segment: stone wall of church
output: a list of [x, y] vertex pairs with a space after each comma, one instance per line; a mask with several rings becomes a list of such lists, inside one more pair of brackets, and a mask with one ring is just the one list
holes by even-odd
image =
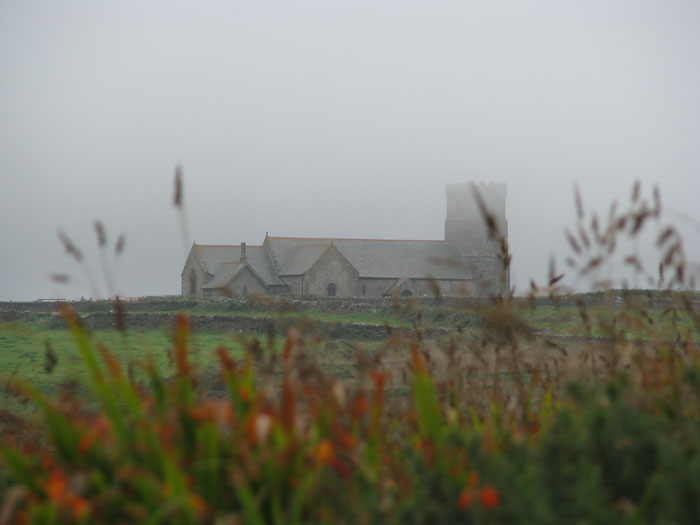
[[440, 296], [470, 296], [474, 295], [473, 283], [468, 281], [454, 280], [435, 280], [431, 283], [430, 279], [411, 279], [408, 287], [415, 296], [434, 296], [437, 288]]
[[360, 278], [360, 288], [358, 296], [365, 297], [381, 297], [386, 290], [396, 282], [396, 279], [388, 279], [366, 278], [364, 279]]
[[[437, 280], [433, 282], [439, 287], [440, 296], [452, 296], [459, 297], [479, 295], [476, 290], [481, 290], [474, 281], [451, 280]], [[359, 297], [382, 297], [386, 290], [390, 288], [398, 280], [393, 278], [389, 279], [376, 279], [360, 278], [360, 292]], [[400, 291], [409, 288], [414, 296], [435, 296], [434, 288], [431, 284], [429, 279], [411, 279], [408, 285], [402, 287]]]
[[288, 276], [280, 277], [280, 279], [288, 285], [289, 289], [289, 293], [296, 295], [302, 295], [303, 276]]
[[204, 289], [204, 295], [208, 297], [224, 296], [231, 297], [239, 297], [256, 294], [266, 294], [267, 291], [265, 287], [253, 274], [248, 268], [244, 268], [234, 277], [225, 289]]
[[[472, 256], [468, 257], [464, 257], [463, 260], [468, 271], [474, 280], [476, 288], [480, 293], [477, 295], [497, 295], [500, 289], [505, 290], [509, 288], [509, 272], [503, 273], [501, 260], [496, 256]], [[505, 276], [505, 283], [503, 280]]]
[[335, 285], [335, 295], [339, 297], [357, 297], [360, 293], [359, 272], [332, 246], [304, 275], [304, 294], [324, 296], [329, 295], [329, 285]]
[[205, 282], [206, 274], [191, 251], [181, 275], [181, 292], [183, 296], [190, 295], [202, 295], [202, 286]]

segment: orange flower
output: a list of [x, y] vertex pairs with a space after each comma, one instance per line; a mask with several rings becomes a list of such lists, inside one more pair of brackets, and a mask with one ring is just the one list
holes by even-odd
[[466, 488], [461, 492], [458, 504], [460, 510], [466, 510], [472, 502], [473, 498], [473, 492], [471, 488]]
[[356, 445], [356, 440], [354, 436], [349, 432], [343, 428], [337, 420], [335, 420], [332, 426], [334, 434], [339, 444], [343, 447], [347, 449], [353, 449]]
[[229, 401], [225, 400], [207, 399], [198, 406], [192, 408], [190, 414], [195, 421], [202, 422], [211, 422], [223, 427], [234, 422], [234, 416], [233, 409]]
[[90, 508], [89, 504], [87, 500], [83, 498], [78, 496], [74, 496], [71, 500], [71, 506], [74, 519], [80, 519], [86, 517], [89, 512]]
[[333, 446], [329, 440], [325, 439], [318, 444], [315, 450], [315, 457], [318, 464], [324, 464], [332, 462], [335, 457]]
[[57, 503], [61, 502], [67, 493], [68, 492], [67, 481], [63, 472], [57, 469], [53, 469], [50, 473], [46, 486], [46, 491], [50, 500]]
[[354, 417], [358, 418], [368, 411], [370, 407], [367, 398], [363, 392], [361, 392], [353, 399], [351, 407], [351, 411]]
[[490, 486], [484, 486], [481, 490], [479, 495], [480, 501], [483, 506], [488, 509], [494, 509], [499, 505], [500, 501], [500, 497], [498, 491], [494, 487]]
[[89, 451], [95, 441], [95, 436], [91, 431], [87, 431], [86, 433], [82, 435], [81, 439], [78, 446], [78, 450], [82, 455]]
[[189, 501], [191, 506], [196, 512], [201, 513], [205, 512], [207, 508], [206, 503], [202, 497], [193, 493], [189, 495]]

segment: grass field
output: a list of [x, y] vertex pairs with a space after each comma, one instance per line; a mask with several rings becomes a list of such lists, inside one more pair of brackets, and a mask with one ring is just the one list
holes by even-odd
[[[662, 334], [666, 325], [669, 334], [695, 330], [693, 320], [687, 312], [671, 311], [655, 296], [656, 303], [643, 304], [637, 308], [621, 310], [613, 307], [613, 297], [591, 300], [591, 296], [581, 296], [554, 303], [519, 301], [510, 309], [511, 323], [516, 322], [531, 335], [521, 341], [521, 350], [529, 360], [539, 360], [558, 355], [551, 342], [575, 355], [605, 339], [634, 337], [645, 338]], [[452, 337], [458, 337], [465, 351], [488, 335], [489, 304], [441, 306], [407, 303], [398, 308], [380, 304], [362, 311], [327, 311], [328, 304], [320, 303], [315, 309], [303, 311], [271, 311], [256, 304], [238, 302], [169, 300], [127, 306], [127, 312], [174, 315], [179, 309], [192, 316], [226, 315], [264, 318], [278, 324], [294, 319], [306, 322], [347, 323], [400, 327], [434, 327], [452, 330], [453, 336], [445, 335], [431, 343], [437, 362], [443, 361], [440, 350], [446, 348]], [[51, 310], [39, 303], [25, 311], [19, 320], [0, 323], [0, 377], [3, 381], [11, 377], [29, 381], [45, 393], [53, 393], [58, 385], [71, 381], [83, 382], [85, 373], [71, 336], [67, 330], [51, 328]], [[122, 332], [115, 329], [94, 329], [90, 335], [98, 345], [105, 345], [122, 363], [132, 363], [134, 371], [150, 360], [167, 376], [173, 372], [172, 333], [170, 328], [131, 328]], [[375, 356], [380, 353], [387, 367], [399, 367], [406, 361], [408, 343], [389, 349], [387, 341], [323, 340], [308, 350], [326, 371], [336, 378], [351, 379], [357, 376], [356, 366], [358, 355]], [[275, 337], [271, 344], [266, 336], [255, 336], [226, 331], [198, 330], [192, 332], [191, 358], [202, 372], [216, 361], [216, 348], [225, 347], [234, 358], [241, 358], [246, 341], [258, 337], [264, 348], [280, 348], [280, 337]], [[111, 309], [111, 303], [86, 301], [72, 304], [83, 315]], [[457, 326], [467, 327], [458, 334]]]
[[[67, 330], [50, 329], [41, 322], [16, 322], [0, 324], [0, 366], [4, 376], [11, 375], [29, 380], [48, 393], [56, 383], [71, 379], [81, 379], [84, 373], [73, 339]], [[154, 329], [132, 329], [125, 332], [114, 330], [95, 330], [92, 334], [94, 340], [110, 349], [122, 362], [152, 360], [164, 371], [172, 371], [172, 360], [169, 356], [169, 350], [172, 346], [172, 336], [165, 331]], [[240, 355], [241, 343], [231, 335], [211, 332], [195, 333], [192, 340], [192, 360], [205, 366], [218, 346], [224, 346], [235, 355]], [[56, 359], [55, 366], [50, 367], [47, 352], [52, 352]]]

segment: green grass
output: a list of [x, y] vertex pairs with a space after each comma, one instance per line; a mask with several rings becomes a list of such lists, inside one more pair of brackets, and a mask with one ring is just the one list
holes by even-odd
[[[82, 386], [86, 376], [73, 339], [67, 329], [49, 329], [44, 322], [0, 323], [0, 379], [3, 383], [10, 377], [29, 382], [47, 394], [54, 394], [58, 385], [75, 380]], [[171, 353], [172, 337], [168, 331], [155, 329], [130, 329], [124, 333], [113, 329], [92, 330], [91, 337], [97, 344], [105, 345], [122, 363], [144, 364], [152, 360], [165, 375], [170, 375], [174, 369]], [[223, 345], [233, 357], [240, 357], [244, 351], [239, 335], [200, 331], [192, 334], [191, 349], [192, 362], [202, 370], [209, 364], [216, 361], [215, 350]], [[47, 348], [51, 350], [57, 362], [49, 372], [46, 368], [48, 363]]]
[[[616, 310], [603, 306], [588, 306], [587, 311], [591, 321], [590, 331], [583, 320], [580, 311], [575, 307], [563, 307], [547, 306], [534, 309], [523, 308], [519, 314], [537, 332], [548, 335], [567, 337], [582, 337], [586, 336], [601, 337], [610, 337], [610, 332], [605, 330], [603, 325], [617, 319], [614, 332], [625, 337], [633, 336], [651, 337], [653, 331], [648, 327], [642, 330], [642, 325], [645, 319], [641, 312]], [[657, 309], [647, 311], [646, 314], [653, 322], [655, 336], [660, 334], [656, 328], [663, 327], [671, 328], [674, 321], [677, 329], [682, 332], [695, 329], [695, 323], [690, 313], [675, 311], [675, 322], [670, 313]]]
[[[0, 323], [0, 383], [5, 384], [9, 378], [30, 383], [47, 395], [55, 394], [60, 385], [73, 381], [77, 382], [79, 389], [84, 387], [86, 375], [73, 338], [67, 329], [55, 329], [49, 328], [48, 319]], [[165, 377], [173, 376], [175, 368], [172, 353], [172, 330], [158, 329], [130, 328], [124, 332], [113, 329], [94, 329], [89, 332], [91, 340], [98, 346], [103, 345], [123, 364], [131, 364], [137, 377], [141, 377], [141, 365], [153, 362]], [[269, 344], [266, 337], [226, 332], [200, 330], [191, 332], [191, 340], [189, 348], [190, 361], [201, 371], [218, 362], [216, 350], [223, 346], [234, 359], [243, 357], [245, 343], [255, 336], [266, 350]], [[342, 347], [346, 351], [354, 343], [336, 339], [328, 348], [324, 359], [324, 350], [312, 349], [314, 356], [329, 374], [344, 379], [357, 377], [354, 355], [340, 355], [333, 347]], [[6, 408], [24, 411], [24, 406], [6, 393], [0, 391], [0, 405]], [[368, 352], [374, 352], [380, 343], [363, 343], [362, 348]], [[48, 371], [48, 347], [56, 359], [55, 365]], [[278, 336], [273, 342], [274, 351], [279, 351], [284, 339]]]
[[[19, 322], [0, 323], [0, 381], [12, 377], [30, 382], [46, 393], [54, 393], [58, 385], [75, 379], [82, 386], [85, 375], [73, 340], [67, 329], [49, 329], [49, 314], [30, 316]], [[648, 310], [644, 315], [653, 320], [652, 327], [644, 323], [643, 313], [630, 309], [623, 311], [598, 303], [589, 304], [585, 309], [591, 320], [590, 330], [584, 323], [578, 306], [569, 301], [559, 304], [541, 304], [533, 309], [526, 300], [518, 303], [514, 313], [537, 333], [549, 337], [610, 337], [600, 320], [610, 323], [616, 318], [615, 334], [647, 338], [665, 334], [698, 332], [693, 319], [687, 312], [676, 310], [673, 315], [661, 308]], [[409, 327], [418, 322], [425, 327], [454, 328], [459, 325], [463, 326], [467, 335], [476, 340], [482, 336], [480, 314], [477, 308], [424, 307], [420, 322], [416, 311], [409, 309], [395, 311], [386, 306], [359, 312], [299, 311], [282, 313], [265, 311], [256, 304], [247, 309], [241, 303], [201, 302], [184, 311], [192, 315], [211, 315], [246, 316], [281, 321], [295, 319], [333, 323], [355, 323]], [[148, 329], [130, 328], [125, 332], [109, 329], [91, 330], [91, 336], [95, 342], [103, 344], [123, 363], [142, 364], [152, 360], [167, 377], [173, 373], [171, 329]], [[191, 359], [201, 371], [216, 360], [215, 350], [222, 345], [234, 357], [241, 357], [243, 350], [243, 338], [252, 337], [233, 333], [207, 330], [194, 330], [191, 335]], [[357, 376], [354, 348], [358, 342], [337, 340], [314, 351], [317, 362], [323, 366], [328, 374], [343, 379], [351, 379]], [[146, 309], [141, 305], [133, 309], [128, 304], [126, 311], [175, 314], [172, 303], [154, 303]], [[110, 304], [85, 302], [76, 305], [79, 313], [106, 311]], [[361, 347], [366, 354], [375, 353], [384, 342], [362, 342]], [[58, 360], [52, 370], [46, 372], [48, 346]], [[12, 403], [5, 394], [0, 394], [0, 402]], [[258, 336], [263, 346], [267, 345], [265, 336]], [[279, 347], [280, 340], [276, 339], [274, 347]], [[337, 346], [341, 351], [332, 351]]]

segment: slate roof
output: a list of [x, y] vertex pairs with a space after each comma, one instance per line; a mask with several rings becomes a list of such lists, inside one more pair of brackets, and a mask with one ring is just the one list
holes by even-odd
[[[300, 247], [309, 247], [325, 244], [333, 244], [359, 272], [361, 278], [423, 278], [431, 277], [437, 279], [463, 280], [471, 278], [464, 266], [455, 242], [451, 241], [430, 241], [326, 238], [267, 237], [265, 241], [277, 266], [285, 271], [296, 270], [308, 260], [305, 251], [296, 250]], [[308, 258], [312, 258], [313, 252], [309, 252]]]
[[[205, 272], [218, 278], [218, 269], [222, 263], [226, 263], [239, 262], [241, 251], [240, 245], [202, 245], [194, 244], [193, 248], [199, 260], [203, 264]], [[266, 285], [286, 285], [278, 277], [268, 256], [263, 246], [247, 246], [246, 253], [248, 264], [253, 271], [264, 281]]]
[[[361, 278], [425, 279], [429, 277], [448, 280], [464, 280], [472, 278], [464, 265], [456, 244], [451, 241], [435, 241], [323, 238], [275, 237], [267, 236], [264, 246], [247, 246], [246, 254], [248, 267], [268, 286], [287, 285], [278, 276], [302, 275], [333, 245], [358, 271]], [[206, 272], [213, 277], [203, 287], [208, 289], [226, 286], [246, 264], [240, 262], [241, 245], [194, 245], [192, 249]]]
[[205, 289], [211, 289], [225, 287], [245, 265], [238, 262], [224, 262], [219, 265], [215, 272], [212, 280], [201, 287]]
[[302, 275], [330, 248], [331, 244], [321, 244], [323, 245], [300, 246], [295, 249], [280, 271], [278, 275], [283, 276]]

